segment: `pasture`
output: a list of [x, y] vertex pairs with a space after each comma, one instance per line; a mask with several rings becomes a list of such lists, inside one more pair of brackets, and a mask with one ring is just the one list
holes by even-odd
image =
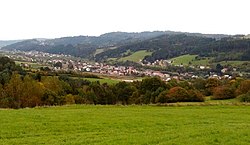
[[152, 52], [147, 52], [146, 50], [142, 50], [140, 51], [134, 52], [134, 53], [128, 56], [120, 58], [118, 61], [128, 61], [139, 62], [139, 61], [144, 59], [144, 57], [152, 54]]
[[121, 81], [122, 80], [107, 78], [100, 78], [102, 79], [96, 78], [84, 78], [82, 79], [87, 80], [91, 82], [95, 82], [99, 81], [100, 83], [101, 84], [106, 83], [110, 85], [115, 84]]
[[171, 144], [180, 145], [184, 144], [201, 145], [221, 144], [234, 145], [246, 145], [250, 144], [250, 106], [238, 105], [240, 106], [228, 105], [204, 106], [183, 106], [179, 107], [167, 106], [152, 106], [148, 105], [136, 106], [105, 106], [83, 105], [73, 105], [69, 106], [45, 107], [15, 110], [9, 109], [4, 109], [0, 110], [0, 143], [4, 145], [13, 144], [50, 144], [48, 145], [75, 144], [79, 145], [86, 144], [111, 144], [115, 145], [142, 144]]
[[17, 65], [26, 64], [30, 66], [32, 68], [37, 69], [41, 67], [45, 67], [47, 66], [42, 64], [30, 62], [19, 61], [15, 61], [15, 62]]
[[188, 55], [183, 55], [170, 59], [172, 60], [174, 65], [185, 65], [183, 66], [194, 65], [196, 66], [199, 65], [197, 66], [201, 65], [206, 66], [204, 65], [209, 65], [210, 58], [211, 59], [213, 58], [204, 57], [198, 60], [195, 58], [199, 55], [192, 55], [186, 54]]

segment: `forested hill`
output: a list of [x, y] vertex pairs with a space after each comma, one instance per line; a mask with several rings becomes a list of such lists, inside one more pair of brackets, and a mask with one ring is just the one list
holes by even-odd
[[66, 37], [54, 39], [50, 39], [42, 41], [34, 39], [28, 40], [27, 40], [9, 45], [2, 48], [2, 49], [7, 50], [14, 50], [29, 51], [34, 50], [52, 53], [61, 54], [70, 54], [70, 55], [82, 57], [87, 58], [93, 55], [97, 48], [104, 48], [108, 47], [119, 46], [145, 40], [159, 36], [164, 34], [167, 32], [163, 32], [158, 31], [154, 32], [150, 32], [134, 33], [116, 32], [104, 34], [98, 37], [94, 36], [82, 36]]
[[5, 46], [10, 45], [21, 41], [23, 40], [13, 40], [1, 41], [0, 39], [0, 48]]
[[147, 40], [164, 35], [169, 35], [186, 34], [190, 36], [200, 36], [210, 38], [220, 39], [228, 36], [226, 35], [217, 35], [194, 33], [187, 33], [168, 31], [157, 31], [153, 32], [130, 33], [122, 32], [116, 32], [108, 33], [98, 36], [82, 36], [66, 37], [54, 39], [40, 40], [35, 39], [27, 40], [16, 43], [4, 47], [1, 49], [8, 50], [14, 50], [29, 51], [34, 50], [52, 53], [61, 54], [68, 54], [85, 58], [89, 58], [93, 59], [96, 53], [95, 53], [97, 49], [103, 49], [104, 51], [109, 50], [109, 48], [113, 47], [117, 48], [118, 47], [129, 45]]
[[215, 59], [219, 61], [228, 60], [250, 60], [250, 39], [244, 39], [244, 37], [235, 36], [233, 37], [226, 37], [219, 40], [212, 38], [202, 37], [194, 35], [179, 34], [177, 35], [164, 35], [154, 38], [140, 42], [135, 43], [122, 46], [116, 49], [110, 50], [96, 55], [96, 60], [100, 61], [106, 58], [116, 58], [123, 57], [126, 52], [135, 52], [141, 50], [145, 50], [153, 52], [151, 56], [147, 56], [143, 59], [152, 62], [158, 59], [169, 59], [178, 56], [186, 54], [195, 54], [201, 56], [211, 57], [215, 57]]

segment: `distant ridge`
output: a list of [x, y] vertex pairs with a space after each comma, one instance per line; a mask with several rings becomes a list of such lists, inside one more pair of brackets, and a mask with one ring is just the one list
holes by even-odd
[[[154, 61], [160, 59], [168, 59], [186, 54], [194, 54], [200, 56], [212, 56], [221, 60], [250, 60], [248, 56], [250, 53], [250, 48], [249, 39], [244, 39], [250, 36], [239, 35], [231, 36], [233, 35], [216, 34], [212, 34], [190, 33], [186, 32], [164, 31], [154, 31], [152, 32], [146, 31], [144, 32], [134, 32], [130, 33], [124, 32], [112, 32], [103, 34], [99, 36], [78, 36], [66, 37], [51, 39], [32, 39], [10, 43], [9, 45], [2, 47], [2, 49], [11, 51], [15, 50], [26, 51], [31, 51], [33, 50], [51, 53], [72, 55], [75, 56], [98, 61], [104, 61], [110, 58], [119, 58], [128, 55], [137, 51], [144, 50], [152, 52], [151, 55], [144, 58], [145, 61]], [[234, 53], [238, 56], [233, 57]], [[128, 50], [130, 53], [126, 54]]]

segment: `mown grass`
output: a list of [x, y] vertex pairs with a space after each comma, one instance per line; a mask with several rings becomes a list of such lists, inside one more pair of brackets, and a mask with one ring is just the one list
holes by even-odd
[[60, 144], [110, 144], [116, 145], [139, 144], [173, 144], [177, 145], [181, 144], [204, 145], [218, 144], [237, 145], [246, 145], [250, 144], [250, 106], [194, 106], [176, 107], [148, 106], [144, 105], [140, 106], [102, 106], [80, 105], [75, 105], [71, 106], [54, 107], [12, 110], [0, 110], [0, 122], [1, 126], [0, 133], [0, 143], [4, 145], [11, 144]]
[[152, 52], [149, 52], [145, 50], [141, 50], [141, 51], [134, 52], [134, 53], [126, 57], [123, 57], [118, 60], [119, 61], [128, 61], [139, 62], [139, 61], [144, 59], [144, 57], [152, 54]]

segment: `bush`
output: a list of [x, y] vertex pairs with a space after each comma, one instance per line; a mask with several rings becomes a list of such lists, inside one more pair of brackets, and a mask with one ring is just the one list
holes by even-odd
[[237, 95], [245, 94], [249, 91], [250, 87], [250, 80], [246, 80], [241, 82], [239, 87], [236, 91], [236, 95], [239, 96]]
[[74, 96], [71, 94], [67, 94], [65, 97], [65, 103], [68, 104], [75, 104], [75, 96]]
[[244, 94], [241, 95], [236, 98], [238, 98], [240, 102], [250, 102], [250, 90], [248, 93]]
[[164, 91], [160, 93], [156, 98], [156, 102], [159, 103], [166, 103], [167, 99], [166, 101], [166, 96], [168, 92], [169, 91]]
[[222, 86], [214, 88], [213, 93], [213, 97], [212, 95], [211, 99], [218, 100], [228, 99], [235, 98], [234, 91], [232, 88], [224, 86]]
[[189, 96], [189, 101], [196, 102], [204, 102], [205, 98], [204, 100], [204, 96], [200, 91], [196, 90], [190, 90], [188, 91], [190, 98]]
[[181, 102], [200, 102], [204, 101], [204, 97], [202, 93], [197, 90], [192, 90], [192, 89], [187, 91], [187, 90], [181, 87], [173, 87], [175, 88], [171, 88], [168, 92], [164, 100], [163, 96], [165, 92], [164, 92], [158, 96], [158, 101], [160, 102], [164, 102], [164, 101], [168, 103]]

